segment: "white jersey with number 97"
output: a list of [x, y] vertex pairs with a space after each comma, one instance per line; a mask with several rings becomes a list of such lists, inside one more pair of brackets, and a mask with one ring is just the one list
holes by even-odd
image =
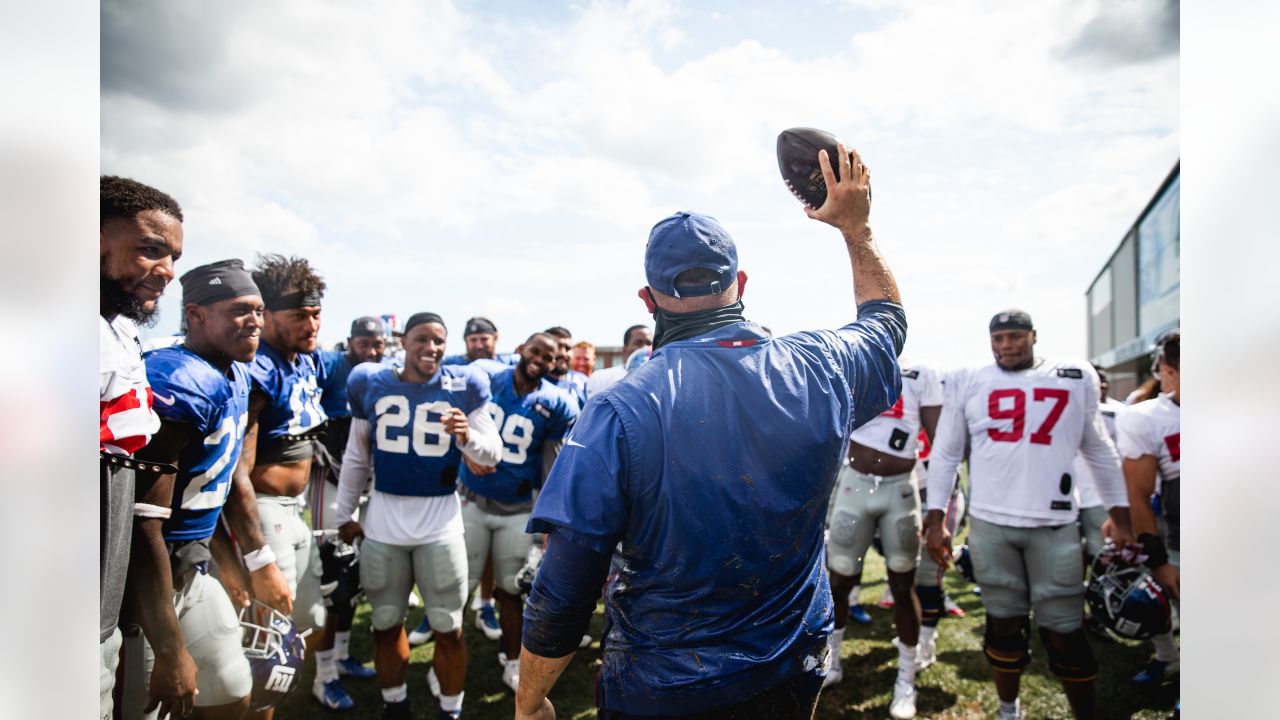
[[942, 405], [943, 395], [942, 384], [937, 373], [931, 368], [919, 365], [905, 366], [901, 369], [902, 383], [902, 392], [893, 407], [853, 431], [851, 438], [854, 442], [890, 455], [913, 460], [916, 456], [917, 440], [921, 426], [920, 408]]
[[947, 498], [949, 488], [934, 489], [933, 484], [948, 482], [964, 451], [966, 435], [970, 442], [970, 509], [975, 517], [1002, 525], [1026, 527], [1074, 522], [1077, 511], [1074, 494], [1073, 462], [1078, 451], [1084, 455], [1095, 475], [1099, 475], [1099, 492], [1110, 507], [1124, 492], [1116, 450], [1098, 420], [1099, 380], [1093, 368], [1084, 363], [1043, 361], [1037, 366], [1023, 371], [1006, 371], [994, 364], [979, 369], [961, 370], [948, 375], [941, 419], [932, 452], [930, 497]]

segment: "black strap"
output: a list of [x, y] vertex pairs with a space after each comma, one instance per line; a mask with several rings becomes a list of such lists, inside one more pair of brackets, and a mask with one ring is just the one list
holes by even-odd
[[153, 472], [163, 474], [176, 474], [178, 470], [177, 466], [171, 464], [152, 461], [141, 460], [132, 456], [100, 451], [100, 458], [102, 462], [139, 471]]

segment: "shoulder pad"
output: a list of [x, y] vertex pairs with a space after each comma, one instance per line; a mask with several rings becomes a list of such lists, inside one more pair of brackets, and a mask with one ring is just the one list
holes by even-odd
[[1057, 377], [1076, 379], [1083, 379], [1084, 375], [1082, 370], [1080, 368], [1068, 367], [1062, 367], [1057, 369]]

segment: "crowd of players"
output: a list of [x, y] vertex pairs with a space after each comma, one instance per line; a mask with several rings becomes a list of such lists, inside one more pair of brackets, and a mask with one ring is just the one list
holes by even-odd
[[[523, 606], [537, 565], [539, 538], [526, 531], [536, 493], [585, 404], [648, 358], [653, 332], [639, 324], [624, 332], [624, 363], [594, 372], [594, 348], [557, 325], [522, 340], [512, 353], [499, 353], [496, 324], [479, 316], [464, 323], [465, 354], [444, 356], [449, 333], [445, 318], [430, 312], [413, 313], [395, 338], [377, 317], [356, 318], [342, 350], [317, 349], [325, 282], [304, 258], [262, 255], [251, 270], [240, 259], [209, 263], [181, 275], [183, 341], [142, 354], [135, 324], [148, 322], [182, 252], [182, 210], [172, 197], [130, 179], [101, 178], [102, 717], [271, 717], [273, 705], [300, 679], [303, 657], [315, 658], [315, 700], [333, 711], [354, 707], [343, 681], [374, 681], [382, 688], [384, 718], [410, 717], [405, 677], [411, 644], [436, 643], [428, 680], [443, 719], [461, 717], [468, 655], [461, 627], [468, 597], [484, 637], [498, 641], [503, 683], [518, 688]], [[1125, 637], [1152, 637], [1156, 658], [1134, 680], [1159, 684], [1178, 671], [1169, 602], [1178, 598], [1179, 335], [1162, 337], [1153, 370], [1162, 392], [1128, 406], [1108, 398], [1105, 376], [1089, 364], [1046, 361], [1034, 355], [1035, 329], [1026, 312], [997, 313], [989, 326], [994, 365], [944, 374], [938, 368], [902, 363], [902, 393], [894, 407], [854, 431], [828, 510], [827, 564], [836, 610], [826, 685], [842, 681], [841, 648], [848, 619], [863, 622], [858, 583], [865, 555], [875, 543], [885, 556], [899, 659], [890, 714], [898, 719], [916, 716], [915, 676], [936, 661], [937, 629], [948, 608], [941, 579], [953, 563], [979, 584], [986, 613], [985, 653], [994, 670], [1001, 718], [1021, 718], [1017, 684], [1030, 656], [1032, 612], [1050, 663], [1078, 717], [1092, 717], [1096, 662], [1085, 633], [1086, 619]], [[354, 608], [368, 601], [374, 636], [373, 670], [349, 653]], [[415, 601], [425, 605], [422, 623], [406, 629], [407, 609]], [[951, 540], [968, 516], [968, 544], [953, 555]], [[957, 483], [961, 462], [968, 462], [968, 491]]]

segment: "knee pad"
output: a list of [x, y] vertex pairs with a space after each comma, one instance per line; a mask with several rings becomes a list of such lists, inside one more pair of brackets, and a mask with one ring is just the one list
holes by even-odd
[[393, 605], [376, 605], [372, 608], [371, 617], [371, 622], [372, 626], [375, 630], [380, 631], [392, 628], [399, 624], [403, 624], [406, 616], [406, 611], [404, 607]]
[[1041, 627], [1038, 632], [1046, 650], [1049, 668], [1056, 676], [1065, 681], [1080, 682], [1088, 682], [1096, 679], [1099, 667], [1083, 630], [1079, 628], [1067, 633], [1055, 632]]
[[1022, 618], [1018, 631], [1010, 634], [996, 632], [991, 616], [987, 616], [984, 637], [984, 651], [990, 664], [999, 672], [1021, 672], [1030, 662], [1030, 617]]
[[922, 625], [928, 627], [936, 627], [944, 612], [944, 607], [942, 589], [937, 586], [928, 586], [916, 585], [916, 593], [920, 602], [922, 614], [921, 619]]
[[857, 523], [855, 516], [846, 512], [838, 511], [833, 518], [830, 529], [830, 541], [835, 544], [848, 547], [854, 544], [856, 537], [855, 528]]

